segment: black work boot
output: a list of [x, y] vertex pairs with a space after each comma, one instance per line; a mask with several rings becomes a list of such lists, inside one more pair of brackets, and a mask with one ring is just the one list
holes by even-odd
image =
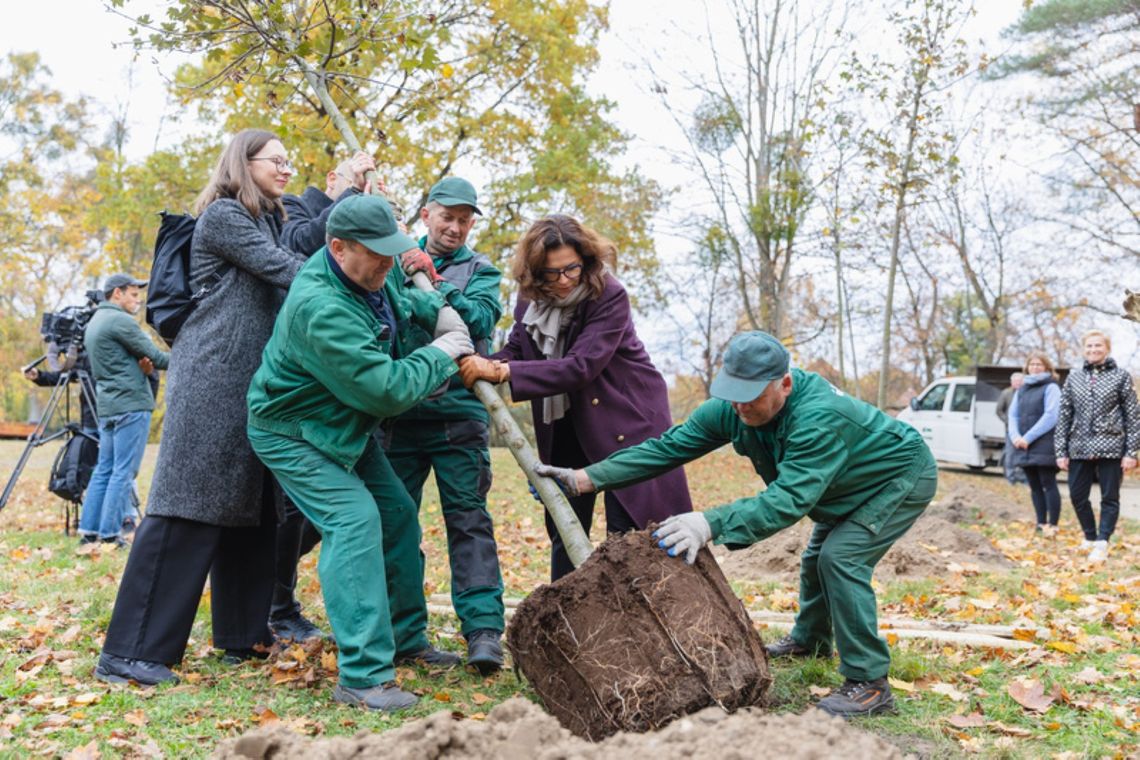
[[881, 678], [870, 681], [855, 681], [848, 679], [839, 689], [820, 700], [816, 706], [828, 714], [844, 718], [873, 715], [882, 713], [895, 712], [895, 703], [887, 678]]
[[239, 665], [245, 662], [253, 660], [263, 660], [268, 658], [269, 654], [267, 650], [248, 648], [238, 648], [239, 649], [226, 648], [220, 658], [225, 665]]
[[459, 655], [436, 648], [437, 647], [429, 646], [423, 650], [397, 655], [395, 659], [395, 665], [424, 665], [434, 667], [452, 668], [461, 664], [462, 659]]
[[304, 616], [299, 611], [294, 614], [280, 618], [270, 618], [268, 625], [271, 632], [276, 639], [283, 641], [289, 641], [300, 643], [316, 639], [324, 639], [328, 636], [311, 621]]
[[478, 629], [470, 633], [467, 637], [467, 664], [474, 667], [480, 674], [486, 676], [501, 670], [504, 661], [500, 640], [501, 632], [493, 629]]
[[134, 683], [140, 686], [148, 687], [167, 682], [177, 683], [179, 679], [165, 664], [156, 662], [120, 657], [103, 652], [94, 671], [95, 678], [108, 683], [117, 684]]
[[343, 686], [339, 684], [334, 688], [333, 695], [334, 701], [373, 710], [385, 712], [392, 712], [413, 707], [418, 701], [418, 697], [399, 688], [393, 680], [369, 688], [354, 688]]
[[796, 657], [803, 658], [817, 656], [815, 650], [803, 646], [793, 639], [789, 634], [772, 643], [765, 646], [766, 650], [770, 658], [790, 657]]

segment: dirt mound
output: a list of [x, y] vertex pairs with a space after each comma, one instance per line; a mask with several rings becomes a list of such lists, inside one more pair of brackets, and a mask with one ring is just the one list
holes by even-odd
[[695, 564], [690, 566], [658, 549], [646, 530], [611, 537], [578, 569], [553, 584], [541, 586], [519, 605], [506, 633], [513, 661], [540, 697], [544, 706], [576, 735], [598, 740], [620, 731], [646, 731], [714, 704], [730, 710], [749, 705], [761, 705], [771, 681], [762, 642], [713, 557], [702, 549]]
[[1012, 486], [1003, 481], [989, 482], [985, 485], [967, 481], [961, 478], [944, 480], [943, 495], [928, 508], [929, 513], [939, 514], [951, 522], [972, 524], [983, 523], [993, 524], [1032, 519], [1033, 511], [1031, 505], [1019, 503], [1014, 496], [1028, 497], [1027, 486]]
[[[965, 526], [988, 522], [1005, 522], [1024, 518], [1027, 508], [1002, 495], [982, 486], [954, 482], [941, 499], [932, 503], [899, 542], [894, 545], [877, 566], [875, 574], [879, 580], [914, 579], [944, 575], [952, 564], [975, 566], [982, 570], [997, 570], [1010, 567], [1010, 563], [983, 533]], [[748, 548], [733, 552], [718, 548], [716, 555], [726, 576], [738, 580], [766, 580], [797, 581], [799, 573], [799, 557], [810, 536], [813, 523], [804, 519], [799, 524]]]
[[888, 759], [904, 757], [901, 751], [883, 740], [812, 709], [803, 715], [772, 715], [749, 709], [730, 715], [715, 707], [678, 720], [657, 732], [642, 734], [620, 733], [596, 744], [574, 736], [538, 706], [518, 697], [493, 708], [485, 721], [457, 720], [448, 712], [441, 712], [380, 734], [362, 732], [352, 737], [309, 739], [280, 726], [264, 728], [222, 744], [215, 753], [215, 758], [265, 760], [335, 760], [364, 757], [381, 757], [387, 760], [434, 760], [438, 758], [473, 760], [551, 760], [569, 758], [587, 760], [618, 757], [636, 760], [689, 760], [694, 757], [714, 757], [720, 760], [741, 760], [762, 755], [793, 758], [872, 757]]

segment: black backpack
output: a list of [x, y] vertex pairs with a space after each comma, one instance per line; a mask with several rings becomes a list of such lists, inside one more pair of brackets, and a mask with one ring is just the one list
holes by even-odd
[[62, 446], [54, 461], [49, 481], [49, 491], [70, 502], [82, 503], [84, 492], [89, 482], [98, 458], [98, 440], [87, 434], [76, 431]]
[[145, 320], [168, 345], [172, 346], [182, 326], [201, 300], [215, 287], [232, 265], [228, 262], [221, 265], [210, 277], [202, 288], [195, 292], [191, 289], [190, 274], [190, 260], [191, 244], [196, 218], [187, 214], [174, 214], [163, 211], [156, 239], [153, 262], [147, 292]]

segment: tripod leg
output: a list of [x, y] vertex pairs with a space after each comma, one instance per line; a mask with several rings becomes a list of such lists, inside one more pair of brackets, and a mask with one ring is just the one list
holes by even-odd
[[57, 436], [52, 436], [45, 438], [44, 434], [59, 404], [60, 398], [67, 394], [68, 373], [62, 373], [59, 381], [54, 388], [48, 403], [34, 431], [29, 435], [26, 446], [0, 497], [0, 511], [5, 507], [18, 480], [34, 448], [50, 440], [54, 440]]

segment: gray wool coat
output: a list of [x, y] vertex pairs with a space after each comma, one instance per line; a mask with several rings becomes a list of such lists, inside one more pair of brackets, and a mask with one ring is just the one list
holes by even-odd
[[195, 290], [226, 260], [233, 265], [185, 322], [172, 349], [166, 391], [167, 410], [154, 478], [148, 500], [147, 514], [187, 519], [218, 526], [235, 527], [256, 525], [260, 522], [265, 469], [252, 450], [246, 436], [246, 394], [287, 289], [306, 258], [280, 245], [281, 220], [273, 215], [252, 216], [238, 201], [221, 198], [208, 206], [197, 221], [191, 247], [191, 279]]

